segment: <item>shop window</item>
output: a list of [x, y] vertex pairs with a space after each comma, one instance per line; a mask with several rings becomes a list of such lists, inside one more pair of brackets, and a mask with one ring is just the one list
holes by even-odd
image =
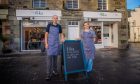
[[22, 44], [21, 46], [22, 50], [40, 50], [41, 48], [42, 43], [43, 45], [45, 30], [46, 32], [46, 22], [44, 21], [26, 21], [28, 22], [24, 21], [23, 20], [23, 24], [21, 25], [23, 25], [22, 32], [21, 40]]
[[66, 0], [66, 5], [67, 9], [78, 9], [79, 7], [78, 8], [79, 4], [79, 2], [78, 4], [79, 0]]
[[101, 26], [92, 26], [92, 28], [95, 32], [96, 33], [96, 37], [95, 44], [101, 44], [102, 42], [101, 38], [102, 40], [101, 35]]
[[98, 9], [103, 10], [107, 10], [107, 4], [106, 0], [98, 0]]
[[45, 0], [33, 0], [33, 8], [43, 8], [47, 7], [47, 2], [46, 4]]
[[33, 28], [25, 28], [25, 33], [24, 31], [25, 35], [25, 41], [24, 39], [25, 45], [24, 43], [25, 47], [24, 46], [25, 50], [34, 50], [42, 48], [41, 47], [41, 42], [43, 41], [44, 37], [44, 31], [43, 33], [44, 28], [39, 27], [35, 27]]

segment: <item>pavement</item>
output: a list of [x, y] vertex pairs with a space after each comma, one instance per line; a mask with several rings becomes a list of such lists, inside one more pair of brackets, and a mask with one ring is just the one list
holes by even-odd
[[64, 78], [63, 73], [59, 72], [60, 74], [59, 76], [55, 77], [50, 81], [46, 81], [45, 79], [46, 75], [46, 55], [45, 57], [44, 53], [36, 52], [27, 52], [29, 53], [24, 52], [16, 54], [17, 53], [0, 55], [0, 84], [140, 84], [140, 43], [132, 43], [129, 49], [123, 50], [121, 50], [113, 48], [98, 49], [96, 50], [96, 54], [94, 62], [93, 71], [90, 75], [88, 79], [83, 78], [81, 74], [82, 73], [76, 74], [72, 74], [68, 75], [68, 81], [65, 81]]

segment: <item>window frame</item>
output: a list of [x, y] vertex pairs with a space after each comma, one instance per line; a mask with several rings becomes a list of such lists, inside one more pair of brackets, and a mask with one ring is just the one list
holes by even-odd
[[[79, 0], [66, 0], [66, 8], [68, 9], [79, 9]], [[69, 4], [71, 4], [71, 8], [68, 6], [68, 1], [69, 1], [73, 2]], [[74, 7], [74, 4], [77, 5], [77, 8]], [[74, 3], [74, 1], [77, 1], [77, 3]]]
[[79, 21], [75, 20], [72, 20], [67, 22], [68, 24], [68, 26], [79, 26]]
[[[101, 10], [107, 10], [107, 0], [98, 0], [98, 8]], [[100, 4], [100, 5], [99, 6], [99, 4]]]
[[[46, 8], [47, 6], [47, 4], [45, 0], [36, 0], [38, 1], [33, 0], [32, 3], [32, 8], [36, 8], [34, 9], [38, 8], [36, 9], [41, 8]], [[35, 6], [35, 2], [39, 3], [38, 4], [38, 6]], [[44, 6], [42, 6], [43, 3]]]

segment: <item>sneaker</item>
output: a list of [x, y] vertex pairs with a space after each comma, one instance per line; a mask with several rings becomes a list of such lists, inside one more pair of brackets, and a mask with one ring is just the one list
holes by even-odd
[[51, 76], [48, 76], [44, 79], [48, 81], [51, 80]]
[[53, 71], [53, 75], [57, 76], [59, 74], [57, 72]]

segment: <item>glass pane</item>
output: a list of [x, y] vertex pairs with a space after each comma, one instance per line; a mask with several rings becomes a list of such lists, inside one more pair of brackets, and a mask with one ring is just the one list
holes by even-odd
[[[46, 22], [44, 21], [36, 21], [38, 22], [32, 21], [28, 21], [28, 25], [27, 26], [24, 25], [25, 21], [23, 21], [22, 36], [22, 50], [40, 50], [41, 48], [42, 42], [43, 44], [45, 29], [46, 31], [45, 26]], [[33, 25], [29, 25], [30, 23]]]
[[106, 2], [106, 0], [103, 0], [103, 2]]
[[71, 25], [71, 21], [70, 22], [69, 20], [68, 25]]
[[73, 1], [73, 8], [78, 8], [78, 1]]
[[76, 21], [76, 25], [78, 25], [78, 21]]
[[41, 7], [45, 7], [45, 3], [43, 1], [41, 4]]
[[106, 3], [103, 3], [104, 6], [106, 6]]
[[76, 3], [74, 3], [73, 6], [73, 8], [78, 8], [78, 4]]
[[96, 34], [96, 37], [95, 44], [101, 44], [102, 42], [101, 38], [102, 40], [101, 35], [101, 26], [94, 26], [92, 27]]
[[45, 5], [45, 0], [34, 0], [33, 4], [34, 8], [45, 7], [46, 3]]
[[72, 7], [72, 5], [68, 5], [67, 8], [71, 9]]
[[67, 8], [71, 8], [70, 9], [74, 8], [78, 8], [78, 0], [67, 0]]
[[39, 2], [39, 0], [34, 0], [34, 2]]
[[100, 8], [102, 10], [106, 10], [106, 0], [98, 0], [98, 8]]
[[75, 25], [75, 23], [76, 22], [72, 21], [72, 25]]
[[67, 8], [72, 8], [72, 1], [67, 1]]

